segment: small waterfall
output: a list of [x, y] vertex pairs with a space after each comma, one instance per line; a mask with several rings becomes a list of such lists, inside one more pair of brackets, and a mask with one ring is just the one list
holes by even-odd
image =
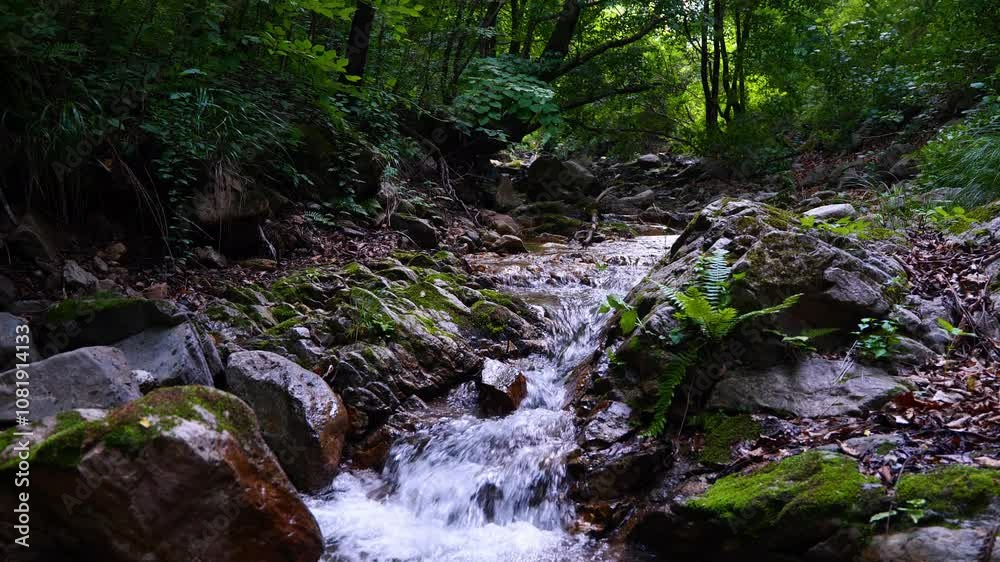
[[[565, 459], [576, 445], [572, 415], [563, 409], [565, 375], [597, 349], [602, 323], [598, 309], [608, 294], [625, 295], [669, 247], [673, 237], [658, 236], [599, 244], [586, 250], [554, 249], [529, 257], [497, 258], [487, 264], [505, 283], [505, 289], [542, 308], [550, 321], [549, 352], [513, 362], [528, 378], [528, 395], [518, 410], [502, 418], [478, 418], [474, 408], [459, 408], [394, 444], [382, 474], [360, 471], [342, 473], [322, 496], [308, 501], [328, 540], [328, 562], [545, 562], [613, 559], [597, 544], [569, 532], [575, 514], [568, 498]], [[458, 405], [470, 402], [454, 397], [448, 404]]]

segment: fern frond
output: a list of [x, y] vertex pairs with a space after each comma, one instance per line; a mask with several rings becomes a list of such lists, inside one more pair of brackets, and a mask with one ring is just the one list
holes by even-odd
[[673, 353], [673, 359], [668, 363], [660, 377], [658, 384], [658, 394], [651, 423], [643, 434], [649, 437], [657, 437], [662, 433], [666, 425], [668, 411], [672, 403], [676, 388], [682, 383], [688, 370], [698, 360], [700, 346], [691, 345], [687, 349]]
[[781, 303], [777, 305], [749, 312], [741, 315], [735, 320], [735, 324], [738, 324], [749, 319], [761, 316], [775, 314], [790, 308], [796, 304], [803, 295], [800, 293], [788, 297]]
[[720, 307], [728, 304], [730, 279], [732, 273], [731, 268], [727, 261], [727, 251], [723, 249], [717, 249], [710, 254], [700, 257], [696, 269], [698, 276], [698, 286], [704, 294], [713, 307]]

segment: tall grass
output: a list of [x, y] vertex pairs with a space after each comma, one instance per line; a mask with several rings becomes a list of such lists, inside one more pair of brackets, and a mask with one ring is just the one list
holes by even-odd
[[1000, 102], [988, 99], [980, 104], [972, 115], [962, 123], [949, 126], [944, 129], [922, 149], [919, 155], [921, 164], [920, 183], [927, 188], [960, 188], [959, 200], [968, 205], [980, 205], [1000, 198]]

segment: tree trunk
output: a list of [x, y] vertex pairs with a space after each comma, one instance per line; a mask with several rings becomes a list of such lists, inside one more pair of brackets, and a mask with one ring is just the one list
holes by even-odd
[[574, 35], [581, 11], [577, 0], [565, 0], [562, 11], [559, 15], [542, 55], [543, 59], [560, 61], [568, 54], [570, 45]]
[[510, 29], [511, 41], [508, 49], [508, 53], [515, 56], [519, 54], [522, 42], [518, 39], [521, 30], [522, 14], [522, 9], [519, 0], [510, 0]]
[[371, 38], [371, 31], [375, 13], [374, 7], [363, 0], [357, 0], [357, 7], [352, 19], [346, 47], [347, 63], [345, 75], [364, 77]]
[[496, 24], [499, 13], [503, 5], [502, 0], [493, 0], [487, 6], [487, 12], [481, 23], [480, 28], [484, 33], [480, 36], [479, 47], [480, 56], [485, 57], [495, 57], [497, 44], [496, 35]]

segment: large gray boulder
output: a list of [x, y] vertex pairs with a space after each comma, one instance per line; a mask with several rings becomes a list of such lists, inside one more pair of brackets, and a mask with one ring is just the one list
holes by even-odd
[[400, 230], [406, 234], [418, 247], [425, 249], [435, 249], [439, 244], [437, 232], [427, 220], [409, 215], [403, 214], [393, 214], [390, 220], [392, 228]]
[[187, 319], [187, 313], [176, 304], [165, 300], [107, 296], [67, 300], [50, 307], [44, 320], [47, 329], [44, 343], [40, 342], [43, 352], [49, 355], [63, 351], [89, 346], [109, 345], [150, 328], [179, 325]]
[[158, 387], [192, 384], [211, 386], [213, 382], [212, 371], [205, 356], [202, 338], [189, 322], [174, 327], [152, 328], [113, 344], [124, 353], [131, 368], [147, 371], [152, 374], [155, 380], [142, 389], [146, 392]]
[[[132, 377], [127, 359], [119, 349], [108, 347], [88, 347], [60, 354], [38, 362], [33, 362], [25, 371], [29, 375], [30, 388], [30, 416], [36, 419], [74, 408], [110, 408], [141, 397], [137, 382]], [[0, 424], [16, 423], [15, 408], [16, 393], [18, 377], [18, 369], [12, 369], [0, 374], [0, 400], [7, 405], [0, 413]]]
[[[260, 561], [316, 562], [322, 554], [324, 543], [319, 527], [262, 438], [254, 414], [246, 404], [230, 394], [200, 385], [161, 389], [105, 415], [92, 411], [69, 411], [36, 424], [31, 438], [31, 551], [17, 549], [15, 560], [33, 552], [32, 561], [81, 560], [185, 562], [212, 560], [217, 562]], [[13, 482], [16, 450], [11, 446], [0, 452], [0, 476]], [[4, 486], [0, 488], [0, 508], [11, 514], [17, 505], [16, 487]], [[14, 529], [6, 524], [0, 531], [3, 546], [12, 544]]]
[[881, 369], [855, 364], [848, 369], [843, 381], [837, 382], [844, 369], [842, 361], [825, 359], [820, 357], [809, 357], [791, 365], [781, 364], [759, 372], [734, 374], [724, 378], [715, 386], [708, 403], [709, 407], [736, 411], [755, 412], [763, 411], [790, 414], [801, 417], [819, 417], [860, 414], [879, 407], [905, 388], [901, 383]]
[[1000, 548], [990, 548], [986, 546], [995, 542], [995, 529], [983, 528], [951, 528], [934, 526], [887, 534], [878, 534], [871, 538], [871, 542], [861, 555], [862, 562], [1000, 562]]
[[594, 191], [597, 186], [597, 179], [591, 172], [577, 162], [571, 161], [562, 161], [552, 156], [545, 155], [537, 158], [528, 168], [527, 179], [531, 187], [529, 195], [533, 200], [558, 200], [574, 195], [589, 194]]
[[317, 491], [327, 486], [337, 473], [346, 434], [349, 426], [346, 407], [321, 377], [276, 354], [262, 351], [247, 351], [233, 354], [229, 358], [225, 376], [229, 390], [249, 404], [259, 420], [265, 440], [277, 456], [292, 482], [302, 491]]
[[842, 203], [840, 204], [833, 204], [816, 207], [805, 212], [804, 215], [823, 220], [833, 220], [853, 217], [857, 215], [856, 209], [850, 203]]

